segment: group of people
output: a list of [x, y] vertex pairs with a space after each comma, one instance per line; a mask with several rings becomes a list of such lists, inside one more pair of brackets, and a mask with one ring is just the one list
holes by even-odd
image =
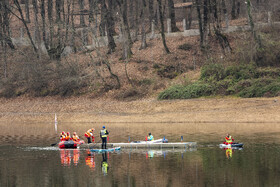
[[[73, 132], [73, 134], [71, 138], [70, 132], [65, 133], [63, 130], [60, 134], [60, 141], [67, 141], [71, 140], [76, 141], [80, 141], [80, 139], [76, 132]], [[100, 132], [100, 137], [102, 141], [102, 149], [107, 149], [107, 138], [109, 134], [109, 131], [103, 126], [101, 131]], [[87, 139], [89, 144], [95, 141], [95, 136], [94, 138], [93, 134], [95, 130], [96, 129], [92, 128], [85, 132], [85, 136]]]
[[79, 137], [76, 132], [73, 132], [73, 134], [71, 138], [70, 132], [65, 133], [63, 130], [60, 134], [60, 141], [67, 141], [71, 140], [76, 141], [80, 141]]

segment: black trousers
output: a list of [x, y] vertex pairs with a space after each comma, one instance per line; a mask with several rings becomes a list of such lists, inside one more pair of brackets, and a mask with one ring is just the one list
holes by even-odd
[[107, 137], [102, 137], [102, 149], [107, 149]]
[[91, 137], [87, 137], [88, 141], [88, 143], [93, 143], [91, 141]]

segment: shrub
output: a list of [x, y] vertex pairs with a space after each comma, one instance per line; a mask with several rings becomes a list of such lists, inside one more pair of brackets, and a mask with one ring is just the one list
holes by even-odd
[[209, 96], [213, 94], [215, 90], [215, 87], [212, 85], [205, 83], [200, 83], [198, 82], [190, 85], [184, 86], [179, 85], [173, 86], [164, 91], [159, 94], [158, 99], [162, 100], [165, 99], [186, 99], [197, 98], [203, 96]]
[[230, 66], [225, 69], [225, 77], [226, 75], [227, 79], [231, 79], [235, 81], [239, 81], [242, 80], [255, 78], [257, 74], [257, 70], [256, 66], [252, 64], [247, 64], [249, 65]]
[[208, 82], [218, 81], [224, 79], [225, 77], [225, 72], [224, 67], [220, 64], [208, 64], [210, 65], [206, 65], [202, 67], [201, 71], [201, 75], [200, 79], [205, 81]]
[[269, 93], [270, 96], [276, 96], [279, 94], [280, 90], [280, 80], [268, 79], [261, 78], [253, 81], [252, 82], [250, 86], [246, 87], [242, 90], [240, 91], [238, 95], [241, 97], [249, 98], [254, 97], [262, 97], [266, 94]]

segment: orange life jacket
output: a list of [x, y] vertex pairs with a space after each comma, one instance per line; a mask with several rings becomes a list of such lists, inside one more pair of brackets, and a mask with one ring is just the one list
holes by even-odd
[[60, 139], [61, 141], [65, 141], [66, 135], [61, 133], [60, 135]]
[[80, 140], [78, 136], [79, 135], [72, 135], [72, 140], [75, 141], [79, 141]]
[[93, 136], [93, 131], [94, 130], [90, 129], [85, 133], [85, 137], [88, 137], [86, 138]]
[[68, 141], [71, 139], [70, 134], [68, 135], [66, 135], [65, 140]]

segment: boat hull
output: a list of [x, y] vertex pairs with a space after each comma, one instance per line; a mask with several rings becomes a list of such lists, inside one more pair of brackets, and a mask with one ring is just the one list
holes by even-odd
[[148, 141], [134, 141], [130, 142], [131, 144], [138, 143], [145, 143], [149, 144], [156, 143], [168, 143], [168, 139], [156, 139], [158, 140]]
[[222, 148], [242, 148], [244, 144], [242, 143], [234, 143], [232, 144], [220, 144], [219, 147]]
[[113, 152], [118, 151], [122, 148], [120, 147], [114, 147], [116, 148], [102, 149], [92, 149], [89, 151], [98, 153], [109, 152]]
[[63, 141], [59, 142], [58, 147], [61, 149], [74, 149], [78, 147], [78, 145], [83, 144], [84, 144], [84, 143], [83, 139], [82, 141], [75, 141], [72, 140], [68, 141]]

